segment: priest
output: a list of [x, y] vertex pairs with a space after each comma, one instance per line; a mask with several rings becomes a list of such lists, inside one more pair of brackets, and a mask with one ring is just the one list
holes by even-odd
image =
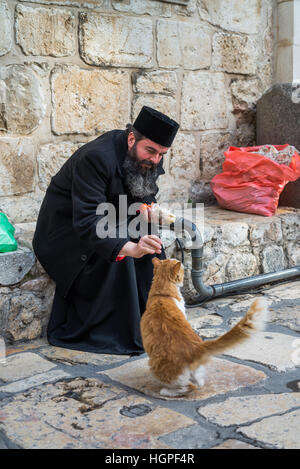
[[[155, 196], [158, 191], [157, 178], [164, 173], [163, 158], [175, 138], [179, 125], [172, 119], [157, 110], [144, 106], [133, 124], [127, 125], [126, 130], [111, 130], [79, 148], [66, 162], [51, 180], [40, 208], [33, 240], [33, 248], [37, 258], [48, 274], [55, 281], [56, 286], [47, 333], [49, 343], [56, 346], [96, 353], [121, 354], [138, 354], [143, 352], [140, 330], [140, 318], [144, 311], [153, 276], [152, 257], [157, 256], [163, 260], [165, 256], [160, 238], [152, 232], [135, 236], [119, 224], [120, 196], [125, 198], [128, 208], [132, 203], [149, 204], [156, 201]], [[103, 204], [112, 204], [116, 211], [116, 227], [108, 227], [107, 236], [99, 236], [99, 222], [104, 221]], [[130, 224], [135, 215], [128, 215], [124, 224]]]

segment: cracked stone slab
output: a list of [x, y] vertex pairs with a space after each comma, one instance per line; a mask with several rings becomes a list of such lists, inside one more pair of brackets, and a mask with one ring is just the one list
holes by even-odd
[[56, 365], [43, 358], [38, 355], [31, 352], [26, 352], [15, 355], [8, 356], [5, 361], [6, 362], [0, 364], [0, 380], [7, 382], [15, 381], [30, 377], [38, 373], [46, 372], [50, 370], [56, 366]]
[[268, 289], [266, 292], [267, 296], [268, 296], [276, 301], [280, 301], [285, 299], [289, 300], [294, 299], [299, 299], [300, 297], [300, 286], [299, 282], [295, 282], [286, 284], [280, 285], [278, 285], [273, 288]]
[[104, 372], [103, 373], [112, 379], [152, 397], [168, 400], [180, 399], [181, 400], [202, 400], [210, 397], [228, 392], [239, 388], [256, 384], [261, 382], [266, 376], [263, 372], [254, 369], [248, 366], [241, 365], [224, 360], [216, 358], [206, 365], [206, 382], [204, 386], [183, 397], [177, 398], [168, 397], [160, 395], [160, 390], [162, 386], [151, 374], [148, 365], [148, 358], [144, 358]]
[[280, 394], [271, 394], [251, 396], [233, 397], [226, 400], [221, 403], [211, 404], [198, 409], [198, 413], [206, 418], [211, 422], [222, 426], [239, 425], [266, 417], [276, 414], [280, 414], [287, 412], [296, 407], [300, 406], [300, 393], [284, 393]]
[[143, 398], [131, 395], [117, 387], [106, 384], [97, 379], [91, 378], [76, 378], [38, 387], [9, 399], [2, 400], [0, 404], [0, 417], [1, 429], [10, 440], [25, 449], [42, 448], [57, 449], [70, 448], [168, 448], [165, 444], [159, 441], [159, 437], [175, 431], [195, 424], [194, 420], [171, 410], [163, 408]]
[[0, 386], [0, 391], [2, 392], [13, 393], [22, 392], [33, 387], [46, 383], [49, 383], [63, 378], [67, 378], [71, 376], [67, 373], [59, 369], [55, 369], [45, 373], [39, 373], [34, 376], [28, 378], [23, 380], [13, 382], [7, 385]]
[[35, 262], [35, 256], [33, 252], [29, 249], [25, 247], [20, 247], [15, 251], [4, 253], [0, 253], [0, 285], [4, 285], [4, 286], [16, 284], [23, 279], [33, 266]]
[[57, 347], [51, 346], [38, 351], [45, 357], [55, 361], [69, 365], [80, 364], [105, 365], [113, 364], [127, 359], [130, 357], [127, 355], [118, 355], [100, 354], [85, 352]]
[[264, 332], [258, 332], [248, 341], [226, 351], [226, 355], [228, 355], [243, 360], [251, 361], [268, 366], [270, 369], [281, 372], [295, 368], [296, 364], [293, 360], [294, 344], [296, 337], [286, 334], [262, 331]]
[[281, 449], [299, 449], [300, 445], [299, 427], [300, 417], [300, 409], [278, 416], [274, 416], [266, 418], [259, 422], [253, 423], [252, 425], [245, 427], [240, 427], [237, 431], [248, 437], [264, 443], [264, 444]]
[[227, 440], [226, 440], [222, 443], [210, 449], [261, 449], [244, 442], [234, 439], [229, 439]]

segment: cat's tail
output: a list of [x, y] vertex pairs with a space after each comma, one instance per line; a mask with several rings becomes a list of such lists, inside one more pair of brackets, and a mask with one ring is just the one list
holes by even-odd
[[201, 357], [195, 362], [195, 366], [202, 362], [207, 360], [210, 357], [224, 352], [228, 349], [251, 338], [256, 332], [263, 329], [268, 316], [267, 301], [263, 298], [257, 298], [251, 305], [245, 316], [228, 332], [216, 339], [204, 341], [201, 345]]

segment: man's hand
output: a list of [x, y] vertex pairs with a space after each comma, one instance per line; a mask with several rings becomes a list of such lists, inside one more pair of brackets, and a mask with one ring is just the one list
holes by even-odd
[[129, 256], [136, 258], [140, 258], [147, 254], [156, 254], [154, 253], [160, 254], [161, 252], [162, 242], [158, 236], [154, 235], [145, 235], [140, 239], [138, 243], [135, 243], [130, 241], [125, 244], [121, 250], [118, 255], [122, 255]]

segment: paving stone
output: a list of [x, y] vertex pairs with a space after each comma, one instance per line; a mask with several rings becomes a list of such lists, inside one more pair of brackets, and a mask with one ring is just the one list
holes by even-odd
[[44, 383], [47, 383], [59, 380], [59, 379], [71, 377], [68, 373], [58, 369], [54, 369], [49, 371], [49, 372], [37, 374], [36, 375], [23, 380], [17, 381], [4, 386], [0, 386], [0, 392], [14, 393], [21, 392]]
[[261, 449], [256, 447], [241, 441], [233, 439], [227, 439], [229, 440], [225, 440], [223, 443], [212, 448], [210, 449]]
[[283, 306], [279, 308], [274, 307], [269, 309], [270, 313], [270, 318], [271, 322], [287, 327], [292, 330], [300, 332], [300, 304], [295, 306]]
[[21, 353], [30, 350], [39, 348], [44, 346], [47, 345], [47, 340], [44, 336], [44, 338], [41, 338], [24, 343], [19, 343], [11, 344], [6, 346], [6, 356], [18, 353]]
[[210, 314], [211, 315], [207, 315], [189, 320], [189, 322], [193, 328], [198, 329], [199, 329], [206, 326], [215, 326], [219, 325], [223, 323], [223, 319], [221, 316]]
[[300, 295], [300, 283], [298, 282], [293, 282], [285, 284], [281, 285], [278, 285], [273, 288], [268, 289], [266, 292], [267, 296], [268, 296], [276, 301], [280, 301], [285, 299], [290, 300], [295, 299], [299, 299]]
[[[247, 366], [241, 365], [224, 360], [215, 358], [206, 366], [206, 382], [204, 386], [194, 391], [187, 396], [175, 399], [185, 400], [201, 400], [246, 386], [257, 384], [267, 376], [263, 373]], [[159, 394], [162, 385], [153, 378], [148, 367], [148, 358], [144, 358], [104, 372], [103, 373], [112, 379], [152, 397], [169, 400], [175, 398], [168, 398]]]
[[206, 448], [210, 447], [213, 443], [218, 437], [217, 431], [209, 431], [199, 425], [193, 425], [195, 426], [180, 429], [173, 433], [161, 438], [160, 442], [162, 441], [172, 447], [179, 449], [197, 449]]
[[56, 361], [61, 362], [68, 365], [81, 364], [103, 365], [107, 365], [116, 363], [127, 359], [130, 357], [127, 355], [120, 355], [100, 354], [85, 352], [57, 347], [50, 346], [39, 351], [42, 355], [52, 360]]
[[295, 367], [295, 364], [292, 359], [293, 350], [293, 343], [296, 337], [285, 334], [269, 332], [263, 332], [258, 332], [248, 341], [233, 348], [226, 351], [226, 355], [232, 356], [239, 359], [253, 361], [268, 366], [270, 369], [282, 372]]
[[56, 366], [56, 365], [42, 358], [38, 355], [30, 352], [23, 353], [7, 357], [5, 363], [0, 365], [0, 380], [5, 382], [9, 382], [18, 380], [23, 379], [35, 375], [36, 373], [40, 373], [48, 371]]
[[300, 409], [280, 416], [274, 416], [270, 417], [246, 427], [240, 427], [237, 431], [247, 436], [256, 440], [280, 449], [299, 449], [300, 445], [299, 427], [300, 415]]
[[272, 415], [286, 412], [300, 405], [300, 393], [285, 393], [281, 394], [273, 394], [250, 396], [236, 397], [230, 398], [221, 403], [210, 404], [197, 410], [199, 414], [207, 418], [212, 422], [223, 426], [238, 425], [266, 417]]
[[9, 439], [23, 448], [64, 448], [71, 447], [120, 448], [168, 448], [165, 444], [158, 441], [159, 437], [182, 428], [196, 424], [193, 420], [169, 409], [162, 408], [140, 397], [130, 395], [126, 392], [116, 387], [105, 384], [99, 380], [90, 378], [79, 378], [69, 381], [62, 381], [55, 384], [48, 384], [31, 390], [12, 399], [3, 400], [0, 410], [0, 417], [1, 427]]

